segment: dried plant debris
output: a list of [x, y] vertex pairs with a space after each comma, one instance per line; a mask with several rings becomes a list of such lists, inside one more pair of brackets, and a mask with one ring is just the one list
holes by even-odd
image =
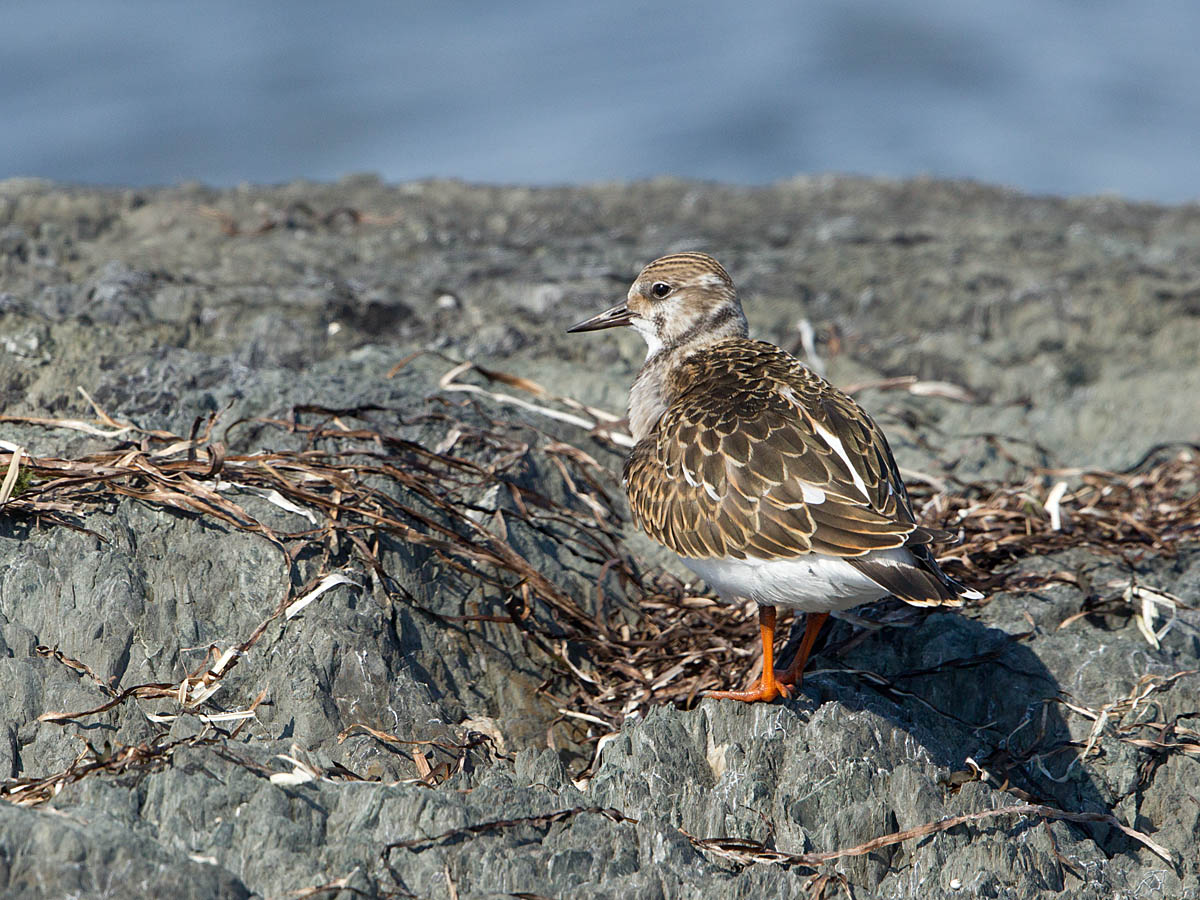
[[1175, 861], [1169, 851], [1145, 835], [1126, 826], [1110, 815], [1098, 813], [1071, 813], [1038, 804], [1017, 804], [955, 816], [878, 837], [851, 847], [831, 851], [796, 854], [770, 849], [759, 842], [740, 838], [710, 838], [702, 839], [687, 835], [698, 848], [724, 857], [742, 865], [759, 862], [815, 867], [833, 860], [870, 853], [878, 849], [954, 828], [968, 823], [1005, 815], [1038, 817], [1044, 820], [1063, 820], [1075, 822], [1096, 822], [1111, 825], [1137, 841], [1167, 862]]
[[[214, 437], [216, 417], [198, 424], [189, 437], [140, 429], [101, 415], [102, 424], [141, 440], [75, 459], [37, 458], [15, 448], [0, 456], [0, 471], [23, 473], [25, 487], [8, 499], [2, 514], [36, 523], [84, 529], [84, 513], [129, 499], [209, 518], [227, 527], [258, 534], [281, 551], [280, 602], [255, 632], [185, 686], [139, 686], [123, 696], [145, 696], [145, 690], [178, 691], [183, 704], [194, 706], [276, 618], [292, 615], [349, 576], [330, 570], [300, 586], [291, 579], [295, 559], [303, 552], [333, 567], [345, 547], [357, 567], [399, 602], [415, 603], [386, 566], [380, 542], [389, 539], [425, 549], [478, 590], [478, 613], [457, 616], [425, 611], [454, 628], [479, 622], [510, 624], [551, 660], [542, 690], [563, 716], [597, 739], [655, 703], [690, 704], [702, 690], [751, 676], [755, 628], [748, 611], [717, 605], [673, 576], [645, 565], [625, 543], [618, 477], [586, 452], [529, 426], [495, 419], [485, 429], [456, 420], [451, 406], [429, 415], [445, 424], [445, 439], [431, 448], [396, 435], [401, 420], [383, 410], [330, 410], [307, 407], [285, 420], [255, 420], [254, 425], [302, 437], [305, 448], [230, 455]], [[963, 540], [942, 558], [950, 571], [988, 593], [1037, 590], [1057, 581], [1080, 585], [1079, 572], [1022, 572], [1021, 561], [1083, 546], [1132, 567], [1145, 556], [1169, 556], [1200, 535], [1200, 467], [1195, 446], [1157, 447], [1128, 472], [1073, 472], [1074, 487], [1063, 488], [1062, 471], [1034, 471], [1023, 484], [973, 483], [939, 492], [918, 484], [913, 493], [920, 514], [932, 525], [959, 529]], [[507, 537], [508, 527], [518, 522], [597, 572], [594, 592], [582, 595], [537, 569]], [[1135, 583], [1133, 576], [1119, 590], [1092, 603], [1119, 603], [1148, 621], [1183, 602]], [[238, 495], [256, 495], [312, 524], [300, 531], [279, 531], [249, 512]], [[521, 478], [520, 465], [531, 454], [560, 474], [568, 496], [559, 500]], [[501, 491], [512, 503], [481, 503], [488, 491]], [[62, 427], [92, 426], [65, 420]]]
[[137, 772], [155, 771], [166, 767], [175, 751], [181, 745], [192, 745], [210, 739], [200, 735], [166, 742], [164, 733], [154, 740], [130, 746], [114, 746], [107, 741], [99, 748], [88, 742], [72, 763], [65, 770], [45, 776], [11, 779], [0, 784], [0, 798], [25, 806], [38, 806], [52, 799], [66, 786], [94, 774], [117, 776]]
[[[951, 817], [881, 836], [851, 847], [826, 852], [790, 853], [773, 849], [758, 841], [731, 837], [700, 838], [680, 829], [696, 849], [741, 866], [762, 863], [798, 866], [814, 869], [834, 860], [867, 854], [881, 848], [920, 838], [971, 823], [1002, 816], [1036, 817], [1046, 821], [1059, 820], [1103, 823], [1117, 828], [1168, 862], [1173, 862], [1171, 852], [1143, 834], [1122, 824], [1110, 815], [1098, 813], [1071, 813], [1038, 804], [1014, 804]], [[555, 810], [546, 814], [487, 821], [449, 830], [433, 836], [408, 839], [387, 844], [380, 853], [386, 866], [393, 851], [401, 849], [418, 849], [512, 828], [529, 826], [544, 829], [582, 814], [597, 815], [617, 823], [637, 824], [637, 820], [615, 809], [590, 806]]]

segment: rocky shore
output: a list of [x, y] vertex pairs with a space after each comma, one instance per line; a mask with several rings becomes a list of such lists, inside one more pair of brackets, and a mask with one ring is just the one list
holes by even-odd
[[[0, 182], [0, 481], [11, 471], [0, 521], [0, 893], [6, 897], [799, 897], [1200, 897], [1200, 531], [1163, 538], [1147, 522], [1199, 492], [1200, 304], [1200, 208], [1030, 196], [974, 183], [817, 177], [752, 189], [672, 180], [549, 190], [352, 179], [332, 184], [133, 190], [77, 188], [26, 180]], [[984, 484], [1013, 485], [1010, 507], [1060, 543], [1025, 557], [1000, 540], [968, 542], [958, 572], [993, 586], [987, 601], [950, 614], [883, 603], [829, 629], [797, 699], [761, 706], [688, 698], [720, 666], [729, 685], [753, 666], [753, 623], [743, 612], [706, 606], [703, 588], [629, 527], [619, 484], [621, 448], [583, 407], [620, 413], [644, 349], [636, 335], [566, 336], [565, 326], [616, 301], [645, 261], [681, 248], [713, 252], [738, 282], [753, 333], [795, 350], [877, 415], [931, 516], [964, 523]], [[1146, 539], [1112, 553], [1090, 523], [1120, 493], [1163, 498], [1127, 519]], [[718, 664], [688, 650], [679, 628], [709, 635]]]

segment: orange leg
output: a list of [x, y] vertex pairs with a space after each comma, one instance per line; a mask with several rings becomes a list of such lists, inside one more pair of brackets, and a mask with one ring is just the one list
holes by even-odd
[[780, 684], [786, 688], [797, 686], [801, 683], [803, 671], [820, 630], [830, 615], [827, 613], [809, 613], [806, 618], [806, 628], [801, 645], [796, 654], [792, 663], [779, 679]]
[[763, 675], [743, 691], [705, 691], [705, 696], [720, 699], [732, 699], [746, 702], [771, 701], [781, 695], [787, 695], [787, 688], [778, 682], [773, 666], [774, 658], [774, 636], [776, 620], [776, 609], [772, 606], [759, 606], [759, 618], [763, 657]]

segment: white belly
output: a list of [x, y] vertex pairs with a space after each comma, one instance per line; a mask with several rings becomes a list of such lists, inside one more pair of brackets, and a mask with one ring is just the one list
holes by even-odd
[[[890, 592], [860, 572], [841, 558], [818, 553], [812, 553], [795, 559], [773, 560], [754, 559], [702, 559], [680, 558], [685, 565], [707, 582], [709, 586], [728, 602], [749, 599], [763, 605], [777, 606], [809, 612], [828, 612], [846, 609], [887, 596]], [[898, 548], [870, 552], [870, 559], [904, 563], [913, 559], [906, 549]]]

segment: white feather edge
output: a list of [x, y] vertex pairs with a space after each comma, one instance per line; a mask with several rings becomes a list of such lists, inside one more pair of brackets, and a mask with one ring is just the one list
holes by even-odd
[[[869, 501], [865, 480], [852, 463], [848, 454], [841, 440], [826, 428], [814, 422], [815, 432], [837, 456], [842, 460], [850, 474], [854, 485], [862, 495], [864, 499]], [[799, 410], [803, 405], [799, 397], [790, 386], [784, 386], [779, 392]], [[824, 502], [824, 492], [822, 491], [820, 500], [808, 501], [818, 503]], [[808, 485], [802, 485], [802, 489], [807, 489]]]

